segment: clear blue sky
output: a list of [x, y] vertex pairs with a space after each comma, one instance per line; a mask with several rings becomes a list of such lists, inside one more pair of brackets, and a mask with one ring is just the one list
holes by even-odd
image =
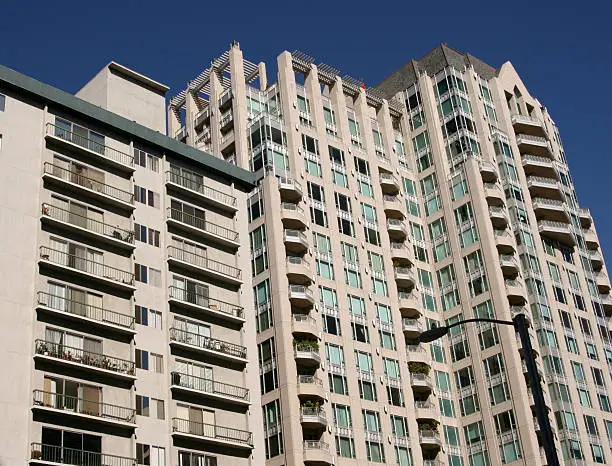
[[412, 58], [419, 58], [442, 41], [461, 51], [467, 51], [496, 67], [508, 60], [512, 62], [530, 90], [545, 105], [559, 126], [581, 205], [591, 208], [602, 244], [612, 253], [612, 219], [609, 214], [612, 197], [612, 173], [611, 144], [607, 139], [612, 133], [612, 93], [608, 87], [612, 82], [612, 2], [544, 2], [539, 1], [481, 2], [404, 1], [400, 2], [301, 2], [229, 1], [171, 2], [126, 0], [101, 2], [65, 0], [59, 3], [36, 1], [3, 1], [0, 31], [0, 63], [67, 91], [75, 92], [107, 62], [115, 60], [171, 87], [171, 93], [177, 92], [233, 40], [238, 40], [246, 57], [253, 61], [272, 63], [281, 51], [299, 49], [345, 73], [364, 80], [369, 87]]

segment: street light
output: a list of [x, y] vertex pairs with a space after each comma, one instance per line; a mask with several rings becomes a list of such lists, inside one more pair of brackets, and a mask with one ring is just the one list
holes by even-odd
[[457, 326], [472, 322], [487, 322], [497, 324], [513, 326], [520, 336], [525, 361], [535, 405], [536, 415], [542, 434], [542, 441], [547, 461], [547, 466], [560, 466], [556, 448], [554, 442], [552, 430], [547, 413], [539, 375], [537, 369], [530, 338], [528, 332], [528, 324], [525, 314], [517, 314], [512, 321], [484, 318], [480, 318], [468, 319], [445, 326], [437, 327], [432, 328], [421, 333], [418, 340], [423, 343], [428, 343], [438, 339], [447, 334], [450, 329]]

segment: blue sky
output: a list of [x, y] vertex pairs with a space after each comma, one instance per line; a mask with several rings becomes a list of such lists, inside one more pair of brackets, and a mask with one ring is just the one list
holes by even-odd
[[[0, 34], [0, 63], [70, 92], [75, 92], [107, 62], [114, 60], [166, 84], [176, 93], [233, 40], [239, 41], [246, 57], [253, 61], [273, 62], [281, 51], [299, 49], [372, 86], [411, 58], [419, 58], [442, 41], [461, 51], [467, 51], [496, 67], [508, 60], [512, 62], [530, 90], [549, 110], [559, 127], [581, 205], [591, 208], [603, 246], [612, 248], [612, 216], [607, 215], [612, 195], [612, 161], [607, 137], [612, 131], [612, 92], [605, 86], [612, 81], [612, 34], [609, 21], [612, 16], [612, 2], [488, 2], [298, 2], [167, 2], [133, 0], [98, 2], [66, 0], [59, 3], [36, 1], [6, 1], [2, 6]], [[229, 7], [225, 12], [211, 3]]]

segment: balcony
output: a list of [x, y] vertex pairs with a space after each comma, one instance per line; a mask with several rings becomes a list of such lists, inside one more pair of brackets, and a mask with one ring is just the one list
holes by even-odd
[[425, 391], [429, 392], [433, 390], [433, 384], [432, 380], [430, 376], [422, 373], [410, 373], [410, 377], [411, 385], [414, 391]]
[[600, 294], [608, 294], [610, 291], [610, 282], [609, 278], [605, 272], [601, 271], [599, 272], [595, 272], [594, 275], [597, 287]]
[[404, 334], [406, 338], [412, 340], [416, 340], [423, 330], [421, 322], [417, 319], [403, 318], [402, 321], [402, 326]]
[[403, 202], [396, 196], [386, 195], [386, 193], [383, 197], [383, 207], [386, 214], [388, 218], [397, 219], [402, 220], [405, 216], [404, 212], [403, 210], [405, 206]]
[[489, 161], [482, 160], [479, 164], [480, 173], [482, 178], [485, 183], [493, 183], [497, 181], [498, 177], [498, 170], [495, 164]]
[[421, 316], [421, 302], [420, 297], [415, 292], [399, 291], [398, 294], [399, 307], [402, 317], [417, 318]]
[[168, 224], [184, 231], [188, 234], [202, 237], [229, 247], [238, 248], [240, 245], [239, 232], [218, 225], [201, 218], [185, 213], [180, 210], [169, 207], [167, 210], [167, 220]]
[[311, 269], [310, 263], [302, 257], [296, 256], [288, 256], [286, 259], [287, 277], [290, 284], [308, 285], [314, 281], [314, 275]]
[[538, 118], [532, 116], [515, 114], [517, 115], [512, 115], [512, 123], [515, 133], [531, 135], [541, 137], [546, 137], [547, 133], [542, 121]]
[[485, 197], [487, 202], [489, 206], [503, 207], [505, 204], [505, 195], [501, 187], [498, 183], [484, 183], [485, 193]]
[[133, 273], [122, 270], [94, 261], [79, 256], [56, 250], [50, 248], [45, 246], [40, 246], [40, 254], [39, 265], [47, 267], [67, 275], [77, 276], [87, 280], [91, 280], [116, 289], [123, 291], [133, 292], [135, 290]]
[[414, 362], [425, 363], [429, 364], [431, 358], [429, 354], [425, 348], [419, 344], [417, 345], [406, 345], [406, 353], [408, 362]]
[[186, 177], [168, 170], [166, 173], [166, 184], [167, 188], [171, 188], [191, 199], [202, 202], [228, 212], [233, 213], [238, 209], [236, 197], [233, 196], [205, 185], [203, 178], [195, 179]]
[[55, 445], [50, 445], [38, 443], [32, 443], [29, 464], [47, 465], [52, 466], [56, 465], [111, 466], [136, 466], [137, 462], [135, 458], [124, 457], [82, 450], [73, 449]]
[[489, 211], [490, 217], [492, 224], [495, 229], [502, 229], [502, 230], [506, 228], [508, 224], [508, 218], [505, 209], [501, 207], [497, 207], [491, 206], [493, 207], [489, 207]]
[[318, 366], [321, 362], [321, 358], [319, 354], [319, 350], [318, 346], [313, 344], [307, 343], [296, 343], [294, 346], [294, 357], [297, 362], [307, 366]]
[[494, 230], [495, 242], [499, 253], [504, 254], [514, 254], [516, 251], [516, 245], [515, 240], [512, 234], [505, 230]]
[[241, 270], [235, 267], [206, 257], [174, 246], [168, 246], [168, 264], [180, 267], [196, 274], [203, 275], [230, 285], [240, 286], [242, 283]]
[[396, 266], [394, 268], [394, 276], [398, 287], [411, 289], [415, 284], [415, 274], [413, 268]]
[[297, 386], [298, 396], [306, 398], [315, 398], [324, 399], [326, 395], [324, 389], [322, 380], [315, 376], [311, 375], [297, 375]]
[[45, 137], [48, 143], [51, 143], [59, 147], [76, 152], [85, 157], [97, 160], [105, 164], [129, 174], [134, 172], [134, 157], [96, 141], [61, 127], [53, 125], [52, 123], [47, 123]]
[[389, 236], [392, 241], [403, 242], [407, 235], [407, 229], [406, 225], [402, 220], [391, 218], [387, 219], [387, 228]]
[[187, 135], [187, 130], [186, 126], [182, 126], [182, 127], [178, 129], [175, 133], [174, 138], [179, 141], [184, 142], [185, 142], [186, 139], [188, 134]]
[[601, 303], [606, 315], [606, 317], [612, 317], [612, 297], [608, 294], [604, 295], [600, 294]]
[[406, 266], [413, 265], [412, 250], [404, 243], [399, 243], [391, 242], [391, 257], [394, 264], [398, 265], [402, 265]]
[[321, 441], [305, 440], [303, 444], [303, 459], [305, 464], [316, 466], [325, 466], [334, 464], [330, 451], [329, 445], [325, 442]]
[[419, 440], [420, 444], [423, 449], [428, 448], [437, 449], [441, 448], [442, 444], [439, 432], [431, 430], [419, 430]]
[[170, 330], [170, 346], [197, 353], [204, 357], [213, 357], [236, 363], [245, 364], [248, 362], [246, 348], [242, 346], [232, 343], [212, 338], [208, 336], [194, 333], [173, 327]]
[[587, 229], [589, 229], [592, 225], [592, 217], [588, 208], [579, 208], [578, 211], [581, 224], [582, 228]]
[[41, 222], [54, 227], [77, 235], [82, 238], [86, 238], [100, 245], [100, 243], [128, 251], [133, 251], [135, 247], [134, 242], [134, 231], [126, 230], [79, 214], [65, 209], [48, 204], [43, 203], [41, 213], [42, 213]]
[[289, 252], [297, 254], [303, 253], [307, 251], [309, 247], [308, 237], [301, 231], [299, 230], [287, 229], [284, 230], [283, 238], [286, 250]]
[[589, 251], [589, 256], [591, 263], [592, 268], [596, 271], [600, 270], [602, 268], [603, 264], [603, 258], [600, 252], [598, 251]]
[[45, 161], [43, 171], [43, 177], [44, 181], [58, 186], [64, 191], [70, 192], [77, 196], [82, 196], [111, 206], [120, 208], [130, 212], [134, 210], [134, 196], [132, 192], [128, 192], [83, 175], [75, 169], [71, 170]]
[[400, 192], [400, 184], [396, 177], [392, 173], [380, 172], [379, 175], [379, 180], [383, 193], [383, 194], [387, 194], [395, 196]]
[[305, 427], [316, 428], [326, 428], [328, 423], [324, 409], [312, 407], [302, 406], [300, 408], [300, 420], [301, 424]]
[[564, 244], [574, 246], [576, 242], [572, 227], [568, 223], [558, 222], [547, 220], [538, 220], [538, 230], [541, 235], [554, 239]]
[[109, 332], [115, 332], [124, 335], [135, 335], [134, 315], [123, 314], [82, 302], [43, 292], [37, 292], [37, 311], [55, 315], [68, 320], [89, 326], [94, 326]]
[[300, 183], [294, 179], [285, 177], [278, 177], [278, 187], [280, 192], [281, 200], [284, 202], [290, 202], [294, 203], [298, 202], [302, 199], [303, 195], [303, 191]]
[[233, 93], [231, 89], [228, 89], [222, 93], [218, 101], [220, 110], [221, 109], [228, 108], [232, 105], [231, 104], [233, 97]]
[[250, 451], [253, 449], [252, 432], [211, 424], [206, 424], [185, 419], [172, 418], [172, 437], [177, 438], [200, 442], [204, 444], [243, 450]]
[[537, 176], [527, 176], [527, 184], [531, 197], [534, 198], [540, 197], [549, 199], [564, 200], [560, 183], [555, 179], [548, 178]]
[[315, 300], [313, 296], [312, 291], [309, 287], [301, 285], [289, 285], [289, 297], [290, 303], [294, 306], [298, 307], [311, 308], [314, 304]]
[[125, 381], [132, 382], [136, 379], [135, 374], [135, 366], [134, 362], [102, 354], [86, 351], [81, 348], [72, 347], [57, 343], [38, 339], [35, 342], [35, 360], [60, 366], [76, 369], [80, 371], [101, 375]]
[[516, 141], [521, 154], [525, 153], [545, 157], [552, 158], [554, 157], [550, 143], [545, 137], [522, 134], [516, 134]]
[[558, 175], [552, 160], [548, 157], [544, 157], [528, 154], [523, 154], [521, 157], [522, 166], [527, 176], [539, 176], [553, 179], [557, 179]]
[[281, 219], [284, 227], [288, 229], [300, 230], [308, 227], [309, 225], [306, 215], [302, 207], [295, 203], [283, 202], [281, 205]]
[[220, 130], [224, 133], [228, 131], [231, 127], [233, 124], [233, 114], [231, 110], [231, 108], [229, 111], [222, 115], [220, 119], [219, 120], [219, 124]]
[[171, 390], [184, 396], [192, 397], [196, 399], [208, 399], [223, 403], [246, 407], [250, 406], [249, 395], [249, 389], [224, 383], [211, 379], [194, 376], [177, 372], [171, 372]]
[[194, 126], [196, 129], [200, 129], [204, 124], [210, 121], [211, 111], [211, 107], [208, 105], [201, 110], [196, 114], [194, 121]]
[[136, 424], [135, 417], [136, 413], [135, 409], [104, 403], [94, 400], [80, 398], [59, 393], [50, 392], [39, 390], [33, 390], [33, 410], [46, 413], [48, 415], [52, 416], [77, 418], [88, 423], [88, 425], [107, 425], [122, 429], [136, 429]]
[[430, 401], [415, 401], [415, 415], [416, 419], [425, 420], [430, 420], [439, 418], [436, 412], [436, 405]]
[[309, 315], [305, 314], [292, 314], [292, 332], [298, 334], [308, 335], [313, 336], [317, 338], [319, 334], [318, 323], [314, 318]]
[[499, 257], [501, 269], [504, 276], [512, 277], [516, 277], [519, 272], [519, 266], [518, 262], [514, 256], [515, 255], [511, 255], [501, 254]]
[[563, 201], [536, 197], [532, 199], [534, 211], [538, 220], [549, 220], [551, 221], [569, 223], [570, 221], [570, 216], [565, 204]]
[[505, 280], [506, 293], [510, 304], [512, 305], [521, 306], [525, 305], [526, 302], [525, 293], [522, 283], [517, 280]]
[[174, 306], [180, 307], [226, 321], [238, 324], [245, 323], [244, 309], [238, 305], [218, 300], [197, 292], [171, 286], [169, 289], [169, 303]]
[[583, 230], [585, 243], [586, 243], [587, 248], [592, 251], [597, 251], [599, 248], [599, 243], [598, 238], [596, 234], [593, 229], [589, 229], [587, 230]]

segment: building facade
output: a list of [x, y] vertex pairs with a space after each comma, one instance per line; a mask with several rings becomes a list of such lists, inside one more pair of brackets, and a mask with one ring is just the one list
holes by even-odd
[[3, 237], [0, 258], [2, 324], [0, 334], [5, 346], [2, 359], [5, 372], [0, 388], [1, 421], [0, 464], [74, 464], [91, 466], [263, 464], [261, 425], [260, 396], [257, 387], [256, 332], [247, 322], [253, 300], [249, 263], [246, 198], [255, 185], [253, 175], [166, 136], [166, 87], [116, 63], [110, 63], [74, 97], [4, 67], [0, 68], [0, 229]]
[[373, 88], [299, 52], [284, 52], [277, 58], [277, 82], [268, 82], [265, 64], [247, 61], [236, 42], [169, 102], [168, 135], [252, 172], [260, 182], [247, 201], [254, 311], [248, 322], [256, 328], [260, 383], [262, 428], [266, 465], [360, 465], [380, 463], [404, 465], [452, 465], [545, 464], [520, 344], [511, 326], [471, 325], [456, 328], [444, 340], [421, 346], [417, 338], [424, 329], [473, 317], [492, 317], [509, 320], [518, 313], [527, 314], [558, 450], [565, 464], [601, 464], [611, 460], [612, 415], [609, 394], [612, 353], [608, 317], [612, 311], [609, 282], [591, 214], [579, 206], [557, 127], [544, 106], [530, 94], [509, 62], [496, 69], [471, 56], [441, 45], [418, 61], [411, 61]]

